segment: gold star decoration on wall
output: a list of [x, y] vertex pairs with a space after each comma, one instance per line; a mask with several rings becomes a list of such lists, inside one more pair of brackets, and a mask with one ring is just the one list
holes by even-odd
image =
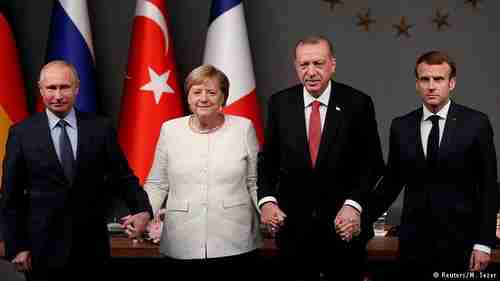
[[330, 5], [330, 10], [333, 12], [335, 8], [335, 6], [340, 4], [340, 5], [344, 4], [343, 1], [339, 0], [322, 0], [329, 3]]
[[358, 21], [356, 25], [359, 27], [361, 27], [365, 32], [369, 32], [371, 24], [375, 23], [377, 21], [371, 17], [371, 12], [369, 8], [365, 13], [360, 13], [362, 12], [357, 13], [357, 15]]
[[[321, 0], [321, 2], [328, 3], [332, 13], [340, 6], [347, 6], [344, 12], [353, 11], [357, 8], [355, 26], [361, 31], [367, 32], [374, 31], [376, 26], [378, 31], [392, 31], [392, 27], [396, 30], [395, 37], [399, 38], [402, 37], [411, 38], [413, 34], [420, 28], [420, 23], [419, 18], [415, 19], [413, 24], [408, 23], [406, 16], [401, 16], [398, 23], [392, 22], [395, 19], [378, 16], [376, 20], [372, 15], [370, 8], [362, 8], [353, 3], [356, 1], [338, 0]], [[436, 7], [432, 7], [430, 14], [434, 10], [436, 13], [429, 18], [427, 18], [427, 23], [435, 27], [438, 32], [451, 29], [452, 25], [450, 22], [450, 14], [455, 15], [452, 6], [441, 3]], [[480, 12], [486, 2], [482, 0], [461, 0], [464, 4], [461, 5], [460, 9], [472, 9], [474, 14]], [[454, 23], [460, 20], [459, 18], [453, 18], [453, 23]], [[452, 9], [451, 13], [448, 9]], [[419, 26], [417, 30], [417, 25]]]
[[481, 1], [482, 0], [465, 0], [465, 4], [469, 5], [473, 8], [476, 9], [480, 7], [478, 6]]
[[442, 31], [444, 28], [445, 27], [450, 27], [450, 24], [448, 20], [449, 14], [450, 13], [442, 13], [442, 12], [439, 8], [436, 12], [435, 16], [432, 21], [435, 24], [438, 31]]
[[401, 16], [400, 21], [398, 24], [393, 24], [393, 27], [397, 29], [396, 30], [397, 32], [396, 37], [401, 37], [401, 35], [405, 35], [408, 38], [412, 36], [410, 34], [408, 30], [414, 26], [413, 24], [408, 24], [405, 16]]

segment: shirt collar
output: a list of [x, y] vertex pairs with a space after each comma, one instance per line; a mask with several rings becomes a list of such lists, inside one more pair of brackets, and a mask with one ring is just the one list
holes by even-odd
[[306, 107], [310, 106], [312, 102], [317, 100], [318, 101], [324, 106], [328, 106], [329, 101], [331, 94], [331, 81], [329, 81], [327, 86], [326, 88], [321, 94], [318, 98], [313, 97], [307, 90], [305, 87], [303, 88], [304, 102], [304, 107]]
[[[450, 103], [451, 105], [451, 100], [447, 100], [449, 101], [444, 105], [440, 111], [435, 114], [436, 115], [437, 115], [442, 119], [446, 119], [449, 111]], [[430, 116], [434, 115], [424, 104], [423, 107], [423, 113], [422, 120], [427, 120]]]
[[[76, 129], [76, 114], [74, 108], [72, 108], [68, 114], [63, 118], [69, 125], [71, 127], [75, 129]], [[46, 109], [46, 113], [48, 118], [49, 124], [50, 129], [53, 129], [57, 124], [61, 118], [60, 118], [50, 111], [51, 110]]]

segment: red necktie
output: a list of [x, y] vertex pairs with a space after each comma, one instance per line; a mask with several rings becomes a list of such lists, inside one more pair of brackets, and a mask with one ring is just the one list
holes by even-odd
[[310, 154], [312, 162], [312, 167], [315, 167], [321, 138], [321, 122], [319, 109], [320, 105], [320, 101], [312, 101], [312, 109], [310, 114], [309, 125], [309, 146]]

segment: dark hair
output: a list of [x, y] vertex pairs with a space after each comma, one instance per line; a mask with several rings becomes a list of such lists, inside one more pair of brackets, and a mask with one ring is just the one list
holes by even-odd
[[430, 51], [428, 52], [427, 52], [422, 55], [417, 59], [414, 71], [415, 72], [415, 76], [418, 80], [418, 74], [417, 69], [419, 65], [419, 64], [424, 63], [431, 65], [439, 65], [445, 63], [449, 65], [451, 70], [449, 79], [456, 77], [456, 65], [455, 63], [447, 53], [440, 51]]
[[328, 48], [330, 51], [331, 56], [334, 57], [334, 50], [333, 45], [328, 38], [327, 38], [323, 36], [310, 36], [303, 38], [298, 41], [295, 46], [294, 53], [294, 58], [296, 55], [296, 51], [298, 46], [301, 45], [313, 45], [318, 44], [322, 42], [324, 42], [327, 44]]

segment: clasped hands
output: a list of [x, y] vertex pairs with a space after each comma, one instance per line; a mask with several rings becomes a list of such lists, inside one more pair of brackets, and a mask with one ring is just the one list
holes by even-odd
[[343, 241], [350, 242], [352, 238], [358, 236], [361, 232], [361, 223], [360, 212], [352, 206], [348, 205], [344, 205], [339, 211], [334, 221], [335, 229], [336, 233], [340, 236]]
[[286, 215], [278, 206], [275, 202], [267, 202], [262, 205], [261, 210], [261, 221], [265, 226], [268, 232], [274, 237], [275, 235], [284, 224], [285, 222]]
[[[356, 209], [348, 205], [344, 205], [338, 213], [334, 221], [336, 233], [340, 236], [342, 240], [348, 242], [352, 240], [352, 238], [360, 234], [361, 230], [360, 223], [361, 223], [360, 212]], [[286, 215], [278, 206], [275, 202], [265, 202], [261, 208], [261, 221], [265, 226], [268, 232], [273, 236], [278, 232], [285, 222]]]
[[131, 238], [140, 240], [142, 236], [145, 232], [147, 228], [148, 224], [150, 220], [150, 214], [147, 212], [142, 212], [132, 215], [128, 215], [120, 219], [122, 223], [121, 224], [122, 228], [124, 229], [126, 234]]

